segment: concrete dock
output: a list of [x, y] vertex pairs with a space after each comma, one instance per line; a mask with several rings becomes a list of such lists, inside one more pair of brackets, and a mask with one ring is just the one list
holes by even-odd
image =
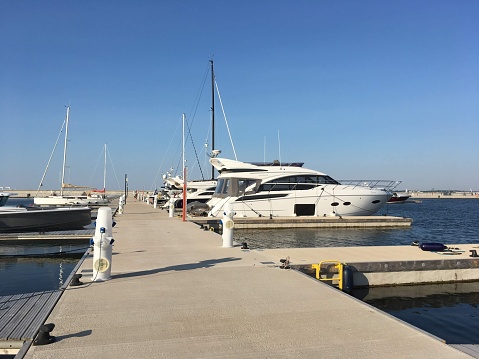
[[[56, 324], [52, 333], [56, 338], [56, 342], [43, 346], [31, 346], [24, 358], [61, 358], [65, 359], [94, 357], [109, 358], [343, 358], [469, 358], [470, 356], [448, 345], [441, 340], [392, 317], [344, 293], [295, 270], [280, 269], [280, 259], [288, 255], [293, 263], [304, 263], [309, 260], [311, 249], [244, 250], [239, 247], [223, 248], [221, 236], [213, 232], [201, 230], [196, 224], [169, 217], [167, 212], [155, 209], [142, 202], [128, 201], [124, 213], [116, 216], [117, 225], [113, 230], [114, 242], [111, 280], [103, 282], [92, 282], [92, 257], [87, 258], [79, 268], [84, 284], [66, 289], [46, 322]], [[328, 259], [350, 260], [349, 255], [357, 262], [371, 260], [371, 251], [347, 253], [322, 254], [323, 248], [317, 248], [313, 262]], [[407, 254], [399, 254], [400, 249], [393, 254], [385, 252], [377, 256], [400, 258]], [[416, 251], [417, 255], [433, 255]]]
[[[324, 217], [306, 216], [298, 216], [296, 217], [274, 217], [270, 218], [262, 217], [238, 217], [234, 218], [235, 228], [240, 229], [253, 229], [258, 228], [267, 229], [302, 228], [363, 228], [410, 227], [412, 223], [412, 219], [408, 218], [389, 216], [328, 216]], [[191, 217], [191, 221], [200, 225], [206, 226], [218, 229], [222, 218], [216, 217]]]

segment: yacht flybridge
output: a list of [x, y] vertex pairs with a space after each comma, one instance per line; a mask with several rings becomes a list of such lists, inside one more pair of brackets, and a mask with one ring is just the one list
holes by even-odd
[[357, 216], [372, 215], [385, 205], [388, 200], [392, 195], [392, 190], [397, 182], [393, 181], [352, 181], [347, 184], [342, 184], [324, 173], [302, 167], [303, 163], [295, 163], [281, 164], [277, 161], [263, 165], [243, 162], [221, 158], [211, 158], [210, 163], [219, 171], [217, 186], [211, 200], [207, 202], [210, 209], [208, 216], [222, 216], [226, 204], [230, 205], [236, 216], [243, 217], [330, 216]]

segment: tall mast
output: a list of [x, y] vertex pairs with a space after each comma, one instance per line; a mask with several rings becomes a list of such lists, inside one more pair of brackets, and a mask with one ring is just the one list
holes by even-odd
[[64, 145], [63, 164], [62, 170], [61, 185], [60, 193], [61, 197], [63, 195], [64, 181], [65, 177], [66, 159], [67, 148], [68, 134], [69, 118], [70, 106], [67, 106], [66, 120], [65, 127], [66, 127], [65, 134]]
[[183, 134], [182, 138], [183, 154], [183, 191], [182, 196], [183, 200], [182, 209], [182, 222], [186, 221], [187, 196], [187, 171], [185, 159], [185, 125], [186, 115], [182, 113]]
[[[211, 107], [212, 119], [212, 146], [211, 151], [215, 150], [215, 141], [214, 143], [215, 137], [215, 123], [214, 125], [215, 115], [214, 105], [215, 91], [214, 93], [215, 84], [214, 73], [213, 60], [210, 60], [211, 68], [211, 77], [212, 103]], [[212, 166], [211, 177], [212, 180], [214, 180], [214, 166]]]
[[106, 193], [106, 171], [107, 153], [107, 148], [105, 143], [104, 146], [104, 175], [103, 188], [105, 195]]

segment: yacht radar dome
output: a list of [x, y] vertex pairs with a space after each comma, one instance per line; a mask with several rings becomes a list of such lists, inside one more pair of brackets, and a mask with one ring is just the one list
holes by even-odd
[[210, 155], [211, 158], [216, 158], [221, 152], [221, 150], [212, 150], [212, 151]]

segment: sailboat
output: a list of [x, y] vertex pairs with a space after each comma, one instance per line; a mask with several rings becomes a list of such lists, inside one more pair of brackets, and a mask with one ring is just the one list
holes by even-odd
[[[61, 206], [84, 205], [103, 205], [109, 203], [109, 200], [105, 196], [101, 196], [84, 193], [80, 195], [67, 195], [63, 192], [65, 188], [88, 188], [81, 186], [77, 186], [65, 183], [65, 173], [67, 154], [68, 132], [69, 120], [70, 106], [67, 106], [67, 109], [65, 123], [65, 131], [64, 144], [63, 161], [60, 194], [56, 195], [53, 191], [51, 195], [44, 197], [34, 197], [34, 204], [38, 206]], [[44, 178], [47, 171], [49, 162], [42, 178], [39, 188], [41, 187]], [[105, 159], [106, 157], [106, 150], [105, 152]]]

